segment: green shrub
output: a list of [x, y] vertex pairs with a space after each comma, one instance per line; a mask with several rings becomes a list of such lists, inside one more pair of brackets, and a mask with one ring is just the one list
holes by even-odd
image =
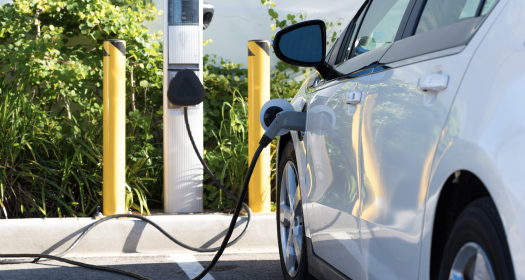
[[[90, 216], [101, 202], [102, 172], [101, 162], [102, 148], [102, 42], [107, 39], [122, 39], [126, 41], [127, 94], [128, 115], [126, 129], [127, 174], [126, 197], [127, 206], [148, 214], [148, 205], [161, 204], [162, 182], [162, 45], [154, 40], [160, 38], [161, 34], [149, 34], [141, 22], [154, 19], [159, 13], [149, 1], [115, 0], [78, 0], [52, 1], [16, 0], [11, 4], [0, 5], [0, 66], [1, 98], [11, 102], [1, 108], [2, 131], [0, 161], [0, 199], [3, 213], [9, 217], [58, 216]], [[140, 86], [131, 88], [131, 73]]]
[[[162, 145], [162, 44], [152, 39], [160, 39], [161, 34], [149, 34], [142, 23], [160, 14], [148, 1], [114, 0], [69, 0], [57, 2], [40, 0], [17, 0], [0, 8], [0, 132], [0, 217], [45, 217], [90, 216], [102, 202], [102, 42], [106, 39], [126, 39], [127, 114], [126, 125], [126, 206], [146, 214], [152, 208], [162, 208], [163, 172]], [[204, 84], [207, 92], [204, 120], [205, 158], [212, 170], [228, 188], [237, 194], [244, 178], [248, 163], [247, 146], [247, 70], [241, 65], [221, 60], [220, 66], [214, 66], [216, 57], [204, 57]], [[292, 96], [301, 85], [282, 73], [273, 71], [271, 81], [271, 98], [287, 98]], [[233, 203], [205, 178], [205, 207], [220, 210], [231, 208]], [[131, 86], [131, 76], [139, 86]], [[272, 144], [273, 156], [276, 145]]]

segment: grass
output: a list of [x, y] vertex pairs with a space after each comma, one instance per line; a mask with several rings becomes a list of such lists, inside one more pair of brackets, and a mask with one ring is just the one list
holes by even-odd
[[[97, 207], [102, 205], [102, 126], [94, 124], [99, 115], [72, 114], [71, 117], [57, 115], [53, 116], [53, 112], [47, 110], [45, 104], [37, 104], [31, 101], [29, 94], [21, 90], [19, 86], [13, 83], [0, 87], [0, 218], [37, 217], [63, 217], [67, 216], [82, 217], [93, 215]], [[126, 144], [128, 156], [126, 170], [126, 206], [145, 214], [149, 213], [148, 200], [153, 200], [152, 191], [161, 192], [162, 188], [154, 188], [162, 177], [162, 160], [152, 154], [156, 148], [150, 143], [142, 140], [151, 138], [149, 134], [152, 123], [152, 118], [135, 121], [131, 115], [128, 119]], [[80, 115], [81, 121], [75, 118]], [[160, 199], [152, 201], [160, 203]]]

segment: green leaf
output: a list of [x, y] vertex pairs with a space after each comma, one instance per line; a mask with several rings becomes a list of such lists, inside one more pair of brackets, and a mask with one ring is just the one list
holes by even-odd
[[275, 19], [277, 19], [279, 17], [278, 13], [273, 10], [275, 9], [269, 9], [268, 12], [271, 17]]
[[100, 33], [97, 31], [95, 31], [91, 33], [93, 38], [96, 40], [97, 39], [100, 37]]

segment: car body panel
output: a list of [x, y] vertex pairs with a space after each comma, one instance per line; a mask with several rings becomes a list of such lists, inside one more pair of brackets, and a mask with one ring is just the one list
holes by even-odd
[[[390, 279], [416, 279], [418, 273], [420, 241], [428, 180], [434, 153], [449, 111], [471, 56], [463, 53], [452, 55], [389, 69], [372, 75], [366, 96], [362, 129], [362, 170], [363, 182], [361, 192], [361, 235], [368, 275], [368, 279], [383, 279], [385, 270], [377, 263], [388, 263]], [[418, 81], [437, 69], [450, 77], [447, 88], [439, 92], [424, 92], [418, 89]]]
[[[423, 233], [419, 279], [429, 279], [430, 269], [430, 256], [435, 213], [443, 183], [457, 170], [467, 170], [480, 178], [492, 197], [502, 220], [514, 266], [516, 279], [525, 279], [525, 219], [524, 215], [525, 183], [525, 112], [523, 108], [524, 101], [525, 75], [522, 62], [525, 61], [525, 20], [523, 16], [525, 1], [505, 1], [501, 0], [494, 8], [481, 29], [491, 29], [486, 35], [472, 40], [483, 41], [476, 50], [469, 50], [476, 52], [462, 82], [461, 87], [456, 97], [435, 155], [426, 205], [425, 224]], [[501, 42], [505, 42], [505, 48], [502, 47]]]

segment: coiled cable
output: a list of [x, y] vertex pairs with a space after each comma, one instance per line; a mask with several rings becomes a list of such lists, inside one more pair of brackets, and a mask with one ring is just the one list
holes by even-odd
[[[187, 107], [184, 107], [184, 116], [187, 131], [193, 147], [198, 157], [206, 172], [218, 187], [222, 189], [225, 193], [233, 199], [238, 201], [228, 230], [220, 247], [203, 249], [190, 246], [183, 243], [174, 238], [154, 222], [142, 216], [130, 214], [119, 214], [106, 217], [95, 222], [82, 232], [82, 233], [69, 248], [63, 252], [56, 255], [36, 254], [0, 254], [0, 258], [27, 258], [25, 259], [14, 259], [0, 260], [0, 264], [8, 264], [35, 263], [52, 259], [63, 262], [87, 268], [115, 273], [131, 277], [142, 280], [150, 280], [148, 278], [138, 274], [114, 268], [87, 264], [66, 259], [62, 257], [71, 251], [87, 234], [92, 229], [98, 225], [110, 219], [124, 218], [136, 218], [152, 225], [162, 233], [169, 239], [180, 246], [193, 251], [202, 252], [217, 252], [213, 259], [210, 263], [194, 280], [202, 279], [215, 265], [226, 248], [234, 244], [244, 236], [250, 224], [251, 218], [251, 210], [243, 201], [245, 197], [250, 179], [260, 154], [266, 145], [261, 143], [254, 155], [245, 178], [240, 196], [238, 198], [226, 189], [215, 177], [203, 160], [195, 144], [189, 125], [187, 111]], [[231, 242], [228, 242], [234, 230], [240, 211], [244, 206], [248, 217], [246, 225], [241, 234]]]

